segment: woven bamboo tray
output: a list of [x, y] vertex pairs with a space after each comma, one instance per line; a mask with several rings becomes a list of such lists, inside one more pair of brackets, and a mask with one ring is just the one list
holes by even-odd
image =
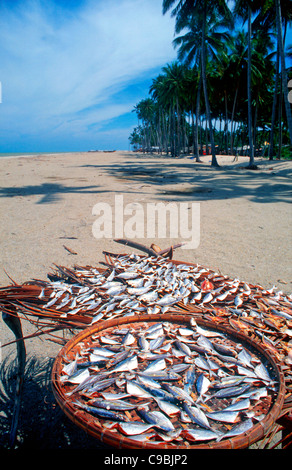
[[121, 317], [105, 321], [88, 328], [71, 339], [60, 351], [54, 362], [52, 372], [52, 386], [54, 395], [57, 402], [66, 415], [79, 427], [100, 441], [115, 448], [136, 449], [192, 449], [196, 448], [205, 449], [240, 449], [247, 448], [267, 435], [274, 425], [281, 413], [285, 395], [285, 388], [284, 375], [276, 358], [262, 346], [243, 334], [225, 326], [220, 326], [196, 316], [197, 325], [227, 334], [235, 341], [237, 340], [256, 352], [260, 356], [264, 357], [278, 384], [278, 389], [268, 412], [262, 420], [258, 422], [245, 433], [219, 441], [203, 443], [191, 443], [184, 440], [180, 443], [173, 444], [165, 442], [156, 444], [148, 441], [136, 441], [116, 431], [113, 431], [104, 425], [102, 419], [98, 419], [73, 404], [74, 398], [66, 396], [66, 387], [60, 379], [64, 363], [64, 357], [73, 359], [81, 343], [90, 343], [92, 335], [103, 334], [115, 327], [122, 326], [137, 329], [139, 324], [147, 322], [167, 322], [185, 326], [190, 324], [190, 315], [172, 313], [168, 314], [141, 314], [129, 317]]

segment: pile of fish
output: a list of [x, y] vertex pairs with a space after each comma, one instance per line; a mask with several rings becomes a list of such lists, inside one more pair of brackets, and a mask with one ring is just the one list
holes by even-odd
[[[76, 266], [72, 268], [57, 265], [48, 276], [49, 281], [33, 280], [21, 285], [16, 284], [0, 288], [0, 311], [13, 315], [16, 310], [22, 318], [27, 319], [37, 325], [37, 334], [49, 333], [51, 337], [56, 330], [84, 328], [97, 322], [117, 317], [151, 313], [162, 314], [174, 310], [201, 316], [217, 324], [226, 325], [244, 333], [254, 340], [264, 344], [267, 349], [272, 352], [283, 365], [287, 382], [287, 395], [291, 401], [292, 330], [292, 296], [274, 288], [266, 289], [259, 285], [252, 285], [238, 279], [234, 279], [198, 264], [190, 264], [172, 261], [161, 256], [148, 256], [135, 254], [117, 255], [106, 256], [106, 268], [87, 266]], [[61, 342], [62, 338], [55, 335], [54, 339]]]
[[223, 440], [248, 431], [256, 423], [264, 418], [273, 404], [279, 385], [272, 367], [255, 350], [218, 330], [201, 326], [192, 318], [189, 323], [164, 321], [127, 323], [97, 332], [77, 343], [62, 360], [58, 379], [64, 397], [76, 410], [81, 409], [96, 418], [98, 425], [108, 432], [126, 436], [132, 440], [158, 444], [167, 443], [175, 446]]

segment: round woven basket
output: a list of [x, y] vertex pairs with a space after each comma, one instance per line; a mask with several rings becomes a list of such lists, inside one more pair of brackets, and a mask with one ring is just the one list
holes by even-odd
[[165, 314], [141, 314], [129, 317], [120, 317], [105, 321], [86, 329], [74, 337], [61, 349], [54, 362], [52, 370], [52, 387], [56, 401], [64, 412], [75, 424], [100, 441], [114, 448], [137, 449], [192, 449], [196, 448], [211, 449], [242, 449], [248, 447], [266, 436], [280, 416], [285, 396], [285, 388], [284, 375], [276, 358], [262, 346], [241, 333], [237, 332], [230, 328], [224, 326], [220, 326], [196, 316], [196, 323], [200, 326], [224, 333], [248, 346], [265, 358], [278, 383], [278, 387], [275, 397], [269, 410], [265, 417], [246, 432], [239, 435], [223, 439], [219, 442], [191, 443], [184, 440], [182, 444], [158, 443], [147, 441], [136, 441], [118, 432], [114, 432], [102, 425], [102, 421], [96, 418], [85, 411], [76, 407], [73, 403], [74, 399], [65, 395], [66, 388], [60, 379], [64, 363], [64, 357], [73, 359], [79, 343], [87, 341], [92, 336], [100, 332], [105, 333], [107, 329], [123, 325], [133, 328], [142, 322], [156, 322], [163, 321], [182, 325], [189, 325], [191, 316], [175, 313], [167, 313]]

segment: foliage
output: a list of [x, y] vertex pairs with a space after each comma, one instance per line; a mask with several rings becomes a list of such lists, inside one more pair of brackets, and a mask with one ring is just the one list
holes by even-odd
[[[179, 0], [163, 0], [163, 14], [171, 9], [171, 15], [176, 17], [176, 35], [173, 44], [177, 51], [177, 61], [163, 67], [160, 74], [152, 80], [148, 97], [140, 101], [134, 108], [138, 118], [138, 125], [133, 131], [129, 139], [134, 148], [151, 152], [155, 151], [176, 157], [191, 153], [198, 159], [204, 153], [213, 153], [211, 147], [213, 139], [217, 154], [249, 154], [250, 143], [255, 151], [255, 156], [262, 155], [273, 157], [287, 156], [291, 142], [290, 130], [287, 115], [287, 97], [283, 88], [278, 44], [278, 38], [275, 17], [276, 6], [273, 0], [246, 2], [239, 0], [234, 3], [234, 8], [231, 13], [225, 1]], [[249, 45], [248, 35], [245, 29], [233, 29], [232, 15], [237, 16], [244, 26], [248, 17], [248, 5], [252, 13], [251, 40]], [[287, 28], [292, 20], [291, 7], [283, 0], [282, 17], [285, 38]], [[205, 47], [202, 47], [202, 22], [204, 5], [207, 7], [204, 41]], [[248, 92], [248, 65], [250, 59], [250, 96]], [[286, 45], [287, 56], [291, 57], [291, 45]], [[285, 70], [286, 75], [290, 78], [290, 69]], [[206, 54], [204, 64], [202, 60], [202, 53]], [[251, 130], [248, 123], [252, 123]], [[268, 149], [271, 141], [270, 153]]]

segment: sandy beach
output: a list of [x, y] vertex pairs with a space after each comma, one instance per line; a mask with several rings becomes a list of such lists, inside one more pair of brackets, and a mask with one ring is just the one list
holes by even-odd
[[[18, 283], [34, 279], [45, 279], [54, 264], [69, 266], [78, 265], [98, 265], [104, 258], [103, 251], [124, 252], [136, 251], [118, 244], [111, 239], [98, 239], [93, 236], [92, 228], [97, 216], [92, 213], [94, 205], [100, 202], [106, 202], [114, 208], [115, 196], [122, 195], [124, 204], [142, 204], [164, 202], [200, 202], [200, 245], [194, 249], [176, 249], [174, 259], [199, 263], [233, 277], [269, 288], [275, 285], [278, 289], [288, 293], [292, 291], [291, 235], [292, 223], [291, 198], [291, 184], [292, 162], [256, 159], [257, 171], [247, 170], [248, 157], [240, 157], [235, 163], [230, 156], [218, 156], [219, 169], [211, 168], [209, 156], [202, 157], [203, 163], [196, 163], [188, 157], [177, 159], [121, 151], [112, 153], [97, 152], [71, 153], [1, 158], [0, 190], [1, 226], [0, 286], [11, 284], [7, 274]], [[27, 341], [27, 354], [37, 357], [54, 357], [61, 346], [35, 338]], [[135, 240], [150, 246], [153, 241], [164, 248], [181, 241], [175, 238], [153, 239], [143, 238]], [[1, 320], [0, 325], [0, 340], [2, 345], [14, 337]], [[15, 350], [14, 345], [2, 349], [2, 359]], [[34, 331], [29, 325], [24, 324], [25, 334]]]
[[[1, 226], [0, 286], [11, 284], [7, 274], [18, 283], [34, 279], [46, 279], [54, 264], [69, 266], [78, 265], [97, 265], [104, 260], [103, 249], [115, 252], [125, 252], [136, 251], [117, 244], [111, 239], [94, 237], [92, 228], [97, 216], [92, 214], [94, 205], [101, 202], [110, 204], [115, 218], [115, 196], [122, 195], [124, 206], [139, 203], [145, 208], [147, 203], [200, 202], [200, 243], [197, 249], [178, 248], [175, 252], [175, 259], [199, 263], [233, 277], [270, 288], [274, 285], [288, 293], [292, 292], [291, 247], [292, 213], [291, 208], [291, 183], [292, 161], [270, 161], [257, 159], [258, 171], [245, 170], [249, 158], [241, 156], [236, 163], [231, 156], [217, 156], [221, 166], [218, 170], [210, 166], [210, 156], [202, 157], [203, 163], [196, 163], [188, 157], [177, 159], [126, 152], [85, 152], [1, 158], [1, 180], [0, 184]], [[163, 248], [185, 240], [172, 238], [135, 239], [149, 246], [154, 242]], [[0, 338], [2, 345], [8, 333], [1, 325]], [[78, 254], [73, 255], [66, 248]]]

